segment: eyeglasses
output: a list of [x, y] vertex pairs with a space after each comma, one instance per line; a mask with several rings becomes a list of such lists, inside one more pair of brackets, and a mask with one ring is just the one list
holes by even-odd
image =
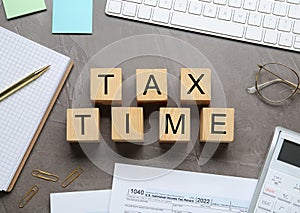
[[260, 98], [267, 103], [277, 105], [281, 105], [285, 103], [293, 97], [297, 92], [300, 88], [300, 80], [299, 76], [296, 71], [292, 69], [285, 65], [278, 63], [268, 63], [263, 65], [258, 65], [259, 69], [256, 75], [255, 86], [247, 88], [246, 91], [251, 94], [257, 93]]

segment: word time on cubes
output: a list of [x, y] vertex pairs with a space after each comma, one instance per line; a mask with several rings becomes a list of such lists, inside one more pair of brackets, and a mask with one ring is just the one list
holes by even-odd
[[[90, 74], [90, 99], [97, 105], [111, 105], [111, 139], [116, 142], [144, 142], [144, 120], [143, 107], [118, 107], [122, 102], [122, 68], [92, 68]], [[200, 130], [199, 138], [201, 142], [234, 142], [234, 108], [212, 108], [206, 107], [210, 104], [211, 98], [211, 73], [210, 69], [195, 68], [182, 68], [180, 79], [180, 100], [183, 105], [195, 104], [203, 106], [200, 113]], [[67, 109], [67, 142], [100, 142], [100, 112], [99, 108], [74, 108], [72, 109]], [[158, 138], [160, 143], [185, 142], [190, 141], [191, 126], [190, 121], [190, 108], [159, 107], [159, 134]], [[136, 97], [138, 105], [145, 104], [166, 104], [168, 100], [167, 81], [167, 69], [136, 69]]]

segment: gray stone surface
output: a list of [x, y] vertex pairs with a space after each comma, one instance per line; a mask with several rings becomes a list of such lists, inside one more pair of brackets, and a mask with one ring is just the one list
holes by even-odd
[[[0, 1], [0, 26], [15, 32], [48, 47], [71, 57], [74, 61], [75, 65], [48, 119], [26, 164], [12, 192], [8, 193], [0, 192], [0, 213], [29, 212], [50, 212], [49, 194], [53, 192], [59, 192], [85, 190], [108, 189], [112, 187], [112, 176], [91, 162], [80, 145], [76, 144], [69, 145], [65, 140], [66, 130], [66, 109], [76, 105], [74, 98], [74, 93], [78, 92], [80, 85], [76, 81], [83, 72], [91, 67], [84, 66], [94, 64], [100, 66], [109, 62], [99, 60], [94, 63], [89, 62], [102, 48], [116, 41], [132, 36], [147, 34], [154, 34], [158, 36], [166, 35], [183, 40], [199, 50], [207, 59], [213, 67], [216, 74], [219, 78], [225, 94], [226, 106], [235, 108], [235, 142], [228, 145], [209, 144], [203, 145], [197, 140], [188, 156], [176, 168], [182, 170], [257, 178], [263, 164], [275, 126], [282, 126], [300, 132], [299, 117], [300, 97], [296, 96], [292, 102], [282, 107], [277, 107], [266, 105], [255, 95], [249, 95], [245, 92], [245, 88], [254, 84], [255, 74], [257, 70], [256, 63], [281, 62], [300, 71], [300, 57], [297, 53], [259, 46], [203, 35], [119, 19], [106, 16], [104, 12], [105, 0], [94, 0], [94, 19], [92, 35], [55, 35], [51, 34], [52, 1], [46, 0], [48, 10], [43, 12], [7, 21], [5, 17], [2, 3]], [[134, 86], [130, 83], [136, 68], [151, 67], [167, 67], [172, 75], [179, 78], [180, 64], [154, 56], [137, 57], [120, 63], [113, 60], [123, 54], [127, 54], [125, 50], [111, 52], [111, 64], [116, 63], [123, 68], [124, 75], [123, 79], [128, 81], [122, 95], [126, 97], [134, 97]], [[114, 152], [128, 159], [150, 159], [154, 156], [162, 155], [172, 148], [171, 146], [161, 146], [156, 143], [151, 143], [146, 148], [128, 144], [115, 145], [110, 139], [110, 120], [109, 109], [101, 109], [101, 132], [105, 141]], [[47, 182], [31, 177], [31, 170], [38, 168], [58, 174], [62, 179], [77, 166], [83, 166], [84, 172], [75, 182], [65, 189], [61, 188], [58, 183]], [[40, 191], [24, 209], [19, 209], [17, 205], [23, 195], [34, 183], [40, 185]], [[169, 92], [179, 99], [179, 83], [169, 79]], [[170, 161], [164, 162], [156, 162], [148, 161], [148, 165], [160, 165], [167, 168], [174, 167]], [[113, 167], [109, 160], [97, 162], [112, 171]], [[213, 97], [214, 101], [224, 93], [217, 90], [215, 86]], [[210, 152], [215, 154], [205, 163], [201, 160]], [[146, 40], [142, 48], [150, 48], [154, 45]], [[187, 151], [190, 146], [182, 146], [182, 152], [177, 150], [179, 155]], [[148, 132], [151, 127], [145, 118], [145, 128]], [[173, 50], [180, 56], [182, 50], [178, 47]], [[158, 47], [164, 49], [164, 44], [157, 42]], [[193, 131], [198, 132], [198, 126], [193, 126]], [[141, 47], [133, 46], [128, 51]], [[126, 162], [119, 158], [118, 162]], [[134, 101], [128, 104], [135, 105]]]

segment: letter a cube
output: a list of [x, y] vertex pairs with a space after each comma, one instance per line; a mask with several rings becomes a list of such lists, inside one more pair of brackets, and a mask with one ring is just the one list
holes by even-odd
[[157, 103], [166, 103], [168, 98], [167, 93], [167, 70], [165, 69], [137, 69], [136, 72], [136, 88], [137, 96], [136, 94], [138, 104]]

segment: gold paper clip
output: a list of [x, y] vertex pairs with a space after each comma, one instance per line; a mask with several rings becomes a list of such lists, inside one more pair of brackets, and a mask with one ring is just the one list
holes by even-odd
[[42, 179], [49, 181], [57, 182], [59, 180], [59, 176], [54, 174], [49, 173], [38, 169], [33, 169], [31, 175], [32, 173], [32, 176]]
[[61, 185], [61, 187], [66, 188], [68, 186], [74, 181], [82, 174], [83, 170], [81, 167], [79, 167], [74, 170], [66, 177]]
[[19, 202], [18, 207], [21, 208], [25, 207], [28, 202], [34, 197], [34, 195], [38, 193], [39, 189], [40, 188], [36, 185], [34, 185], [23, 197], [21, 201]]

